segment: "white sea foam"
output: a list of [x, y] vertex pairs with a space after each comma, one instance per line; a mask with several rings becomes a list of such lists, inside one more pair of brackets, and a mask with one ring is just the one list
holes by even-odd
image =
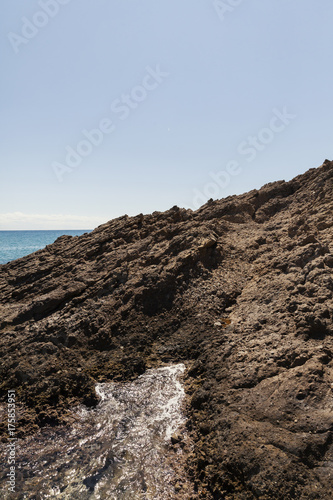
[[76, 421], [70, 431], [44, 431], [36, 438], [21, 442], [20, 460], [24, 469], [24, 460], [30, 463], [29, 477], [25, 478], [24, 489], [29, 493], [38, 489], [41, 499], [52, 498], [62, 499], [141, 500], [164, 500], [168, 498], [175, 498], [172, 483], [174, 472], [167, 463], [168, 445], [171, 435], [186, 421], [181, 409], [185, 394], [180, 378], [185, 369], [183, 363], [147, 371], [133, 382], [123, 383], [105, 383], [96, 385], [96, 392], [101, 399], [95, 410], [82, 407], [75, 411]]

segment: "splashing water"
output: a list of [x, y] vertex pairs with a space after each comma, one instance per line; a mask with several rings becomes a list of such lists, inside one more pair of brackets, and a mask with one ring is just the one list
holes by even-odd
[[101, 398], [99, 403], [93, 410], [82, 406], [76, 410], [76, 420], [71, 430], [65, 429], [45, 429], [35, 436], [23, 440], [18, 447], [18, 458], [21, 462], [22, 482], [17, 484], [17, 489], [26, 492], [22, 498], [99, 500], [164, 500], [177, 498], [173, 485], [175, 473], [167, 463], [168, 445], [171, 436], [185, 421], [180, 409], [185, 393], [179, 379], [186, 367], [182, 364], [147, 371], [132, 383], [104, 383], [96, 385], [96, 392]]

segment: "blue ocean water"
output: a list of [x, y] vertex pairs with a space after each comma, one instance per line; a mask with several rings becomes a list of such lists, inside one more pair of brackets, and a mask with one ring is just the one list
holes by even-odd
[[54, 242], [59, 237], [63, 235], [70, 235], [72, 236], [81, 235], [92, 230], [25, 230], [17, 231], [13, 230], [11, 231], [0, 231], [0, 265], [27, 255], [45, 247], [45, 246]]

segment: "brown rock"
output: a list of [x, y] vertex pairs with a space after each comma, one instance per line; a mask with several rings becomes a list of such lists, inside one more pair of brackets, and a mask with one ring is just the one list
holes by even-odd
[[[198, 488], [198, 498], [322, 499], [332, 499], [333, 469], [333, 419], [332, 396], [333, 372], [333, 162], [326, 161], [320, 168], [311, 170], [289, 182], [279, 181], [242, 195], [209, 202], [195, 212], [174, 207], [166, 212], [115, 219], [80, 237], [63, 237], [40, 251], [0, 267], [1, 383], [2, 405], [6, 400], [6, 389], [16, 388], [21, 407], [17, 426], [21, 435], [35, 431], [35, 427], [66, 422], [66, 409], [79, 402], [94, 406], [97, 400], [94, 390], [95, 381], [132, 379], [144, 372], [147, 366], [183, 361], [189, 365], [186, 386], [189, 395], [188, 426], [195, 440], [195, 447], [187, 463]], [[3, 435], [6, 440], [6, 427], [2, 424]]]

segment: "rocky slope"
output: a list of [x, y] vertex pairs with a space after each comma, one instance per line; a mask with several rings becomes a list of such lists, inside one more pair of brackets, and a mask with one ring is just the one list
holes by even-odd
[[[195, 212], [174, 207], [166, 212], [115, 219], [80, 237], [63, 236], [43, 250], [0, 267], [1, 387], [3, 417], [8, 389], [16, 388], [19, 403], [18, 428], [21, 435], [32, 433], [41, 426], [67, 423], [67, 409], [78, 402], [93, 406], [97, 400], [94, 390], [95, 381], [129, 380], [153, 366], [182, 361], [187, 365], [188, 426], [196, 445], [187, 460], [188, 473], [197, 486], [197, 498], [208, 499], [328, 499], [333, 497], [333, 306], [333, 162], [326, 160], [320, 168], [311, 170], [289, 182], [279, 181], [242, 195], [209, 202]], [[7, 439], [6, 425], [2, 422], [3, 440]]]

